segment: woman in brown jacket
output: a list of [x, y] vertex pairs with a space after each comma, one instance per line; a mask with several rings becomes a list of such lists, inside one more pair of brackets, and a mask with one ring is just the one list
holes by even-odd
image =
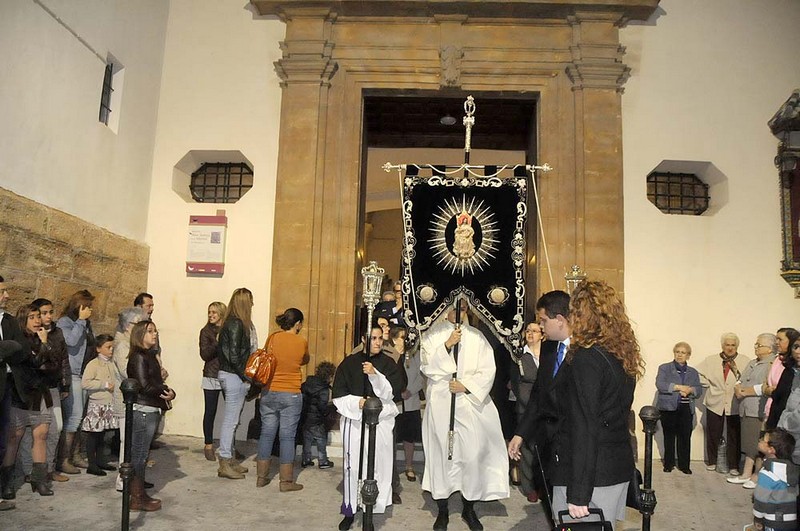
[[205, 406], [203, 419], [204, 447], [204, 457], [211, 462], [216, 460], [213, 444], [213, 430], [217, 407], [222, 388], [218, 379], [220, 363], [217, 354], [217, 337], [221, 328], [221, 320], [227, 308], [223, 302], [212, 302], [208, 308], [208, 320], [205, 326], [201, 329], [199, 337], [199, 349], [200, 357], [204, 362], [202, 384]]

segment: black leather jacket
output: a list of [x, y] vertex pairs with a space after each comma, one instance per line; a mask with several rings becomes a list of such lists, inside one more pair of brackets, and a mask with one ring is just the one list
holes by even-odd
[[134, 351], [132, 350], [129, 355], [127, 370], [128, 377], [134, 379], [140, 384], [141, 388], [136, 399], [136, 403], [159, 408], [163, 410], [169, 409], [165, 400], [159, 396], [170, 389], [163, 381], [161, 374], [161, 367], [155, 356], [155, 349], [144, 353], [138, 350]]
[[217, 356], [219, 360], [219, 370], [239, 375], [242, 380], [245, 381], [244, 372], [247, 361], [251, 353], [251, 349], [249, 331], [245, 330], [243, 323], [240, 319], [233, 317], [229, 317], [225, 322], [219, 334], [217, 349]]

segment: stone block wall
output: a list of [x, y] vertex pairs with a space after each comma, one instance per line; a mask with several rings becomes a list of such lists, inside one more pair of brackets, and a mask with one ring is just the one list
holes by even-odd
[[96, 297], [92, 321], [95, 334], [114, 332], [118, 310], [131, 305], [135, 295], [146, 289], [148, 272], [149, 248], [145, 244], [123, 237], [73, 216], [0, 188], [0, 273], [10, 285], [8, 310], [13, 313], [22, 305], [40, 296], [52, 300], [59, 317], [71, 294], [80, 289], [87, 289]]

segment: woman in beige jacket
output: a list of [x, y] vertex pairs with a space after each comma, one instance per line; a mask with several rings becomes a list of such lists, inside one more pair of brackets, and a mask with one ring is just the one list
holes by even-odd
[[739, 339], [734, 333], [726, 333], [721, 336], [722, 351], [705, 359], [697, 368], [702, 385], [705, 389], [704, 402], [707, 411], [706, 424], [707, 470], [716, 470], [718, 448], [722, 437], [723, 424], [727, 425], [726, 434], [727, 463], [731, 476], [739, 476], [740, 444], [740, 428], [739, 401], [735, 395], [735, 388], [745, 367], [751, 362], [750, 358], [738, 353]]

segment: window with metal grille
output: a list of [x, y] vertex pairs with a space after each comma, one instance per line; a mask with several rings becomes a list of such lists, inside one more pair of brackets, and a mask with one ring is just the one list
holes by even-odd
[[701, 215], [709, 208], [709, 186], [693, 174], [662, 172], [652, 172], [647, 177], [647, 199], [665, 214]]
[[111, 107], [111, 99], [113, 90], [112, 85], [114, 63], [107, 63], [105, 69], [101, 98], [99, 114], [99, 121], [106, 125], [109, 123], [109, 117], [112, 110]]
[[189, 187], [192, 197], [196, 202], [207, 203], [235, 203], [253, 187], [253, 171], [246, 163], [217, 163], [203, 163], [199, 169], [192, 173]]

